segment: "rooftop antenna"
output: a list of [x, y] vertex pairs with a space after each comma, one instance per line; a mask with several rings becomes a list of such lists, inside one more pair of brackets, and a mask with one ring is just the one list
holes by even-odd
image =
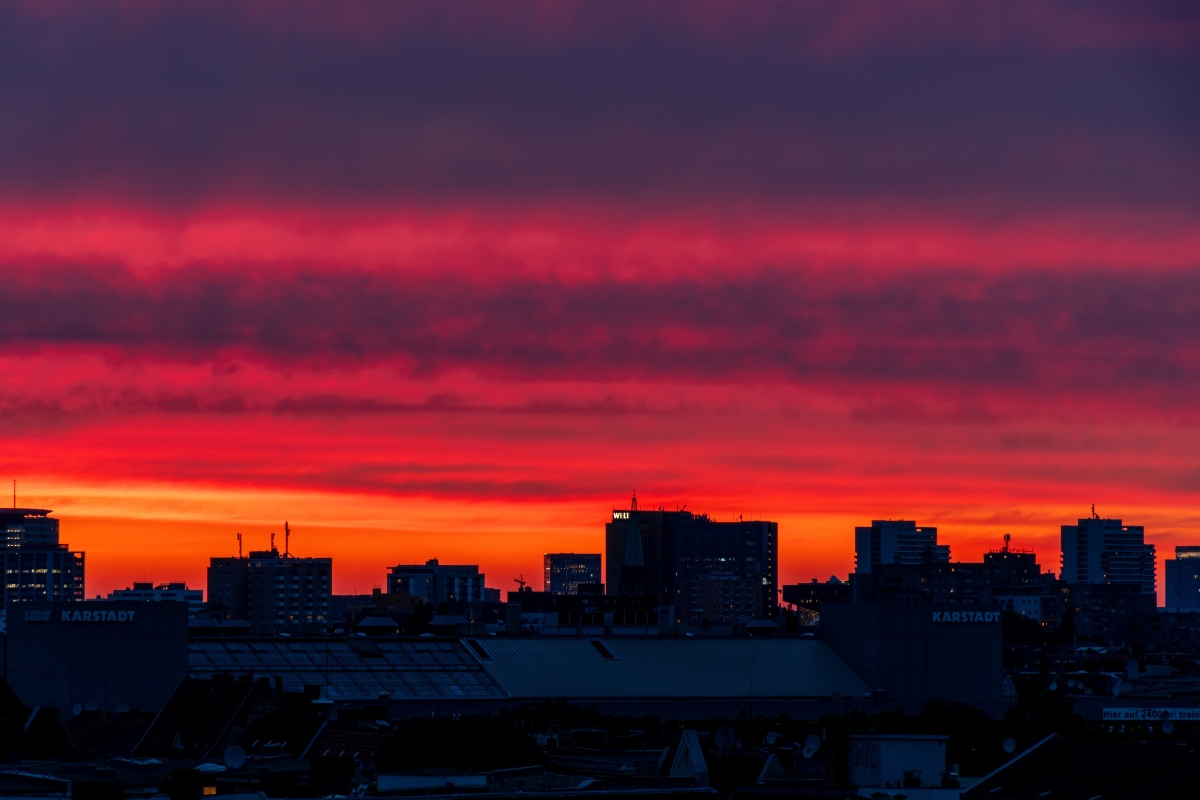
[[270, 549], [272, 552], [276, 552], [275, 541], [275, 532], [272, 531], [270, 534]]
[[636, 491], [635, 489], [632, 496], [631, 505], [631, 512], [637, 512], [638, 508], [636, 495]]
[[513, 578], [514, 582], [518, 583], [520, 591], [523, 591], [527, 583], [523, 578], [523, 573], [517, 578]]
[[285, 548], [284, 557], [290, 557], [290, 530], [289, 523], [285, 520]]
[[1003, 551], [1008, 552], [1010, 548], [1011, 534], [1007, 533], [1003, 536], [1004, 540]]
[[1092, 519], [1099, 519], [1099, 517], [1095, 510], [1095, 506], [1093, 503], [1091, 507]]
[[243, 547], [242, 545], [243, 539], [242, 535], [239, 531], [237, 534], [237, 538], [239, 550], [239, 554], [238, 557], [241, 558], [243, 557]]
[[13, 481], [13, 508], [16, 509], [17, 507], [17, 482], [15, 478]]

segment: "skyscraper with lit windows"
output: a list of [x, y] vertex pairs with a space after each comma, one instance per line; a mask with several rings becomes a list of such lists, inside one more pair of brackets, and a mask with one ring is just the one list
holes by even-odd
[[4, 533], [4, 570], [5, 584], [2, 596], [3, 608], [7, 611], [11, 603], [26, 601], [75, 601], [84, 599], [84, 552], [70, 551], [67, 545], [59, 543], [59, 520], [49, 516], [50, 509], [14, 508], [0, 510], [0, 520]]

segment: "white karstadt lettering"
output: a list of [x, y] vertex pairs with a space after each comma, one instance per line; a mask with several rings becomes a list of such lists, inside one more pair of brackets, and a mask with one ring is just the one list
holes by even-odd
[[985, 612], [975, 611], [956, 611], [952, 612], [934, 611], [932, 615], [932, 622], [939, 623], [991, 623], [1000, 621], [1000, 612], [992, 611]]
[[99, 610], [95, 611], [63, 610], [59, 621], [68, 623], [85, 622], [132, 622], [137, 611], [105, 611]]

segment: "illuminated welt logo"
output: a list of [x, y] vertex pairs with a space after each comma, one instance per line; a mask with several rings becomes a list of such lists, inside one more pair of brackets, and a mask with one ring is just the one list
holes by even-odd
[[626, 520], [630, 519], [630, 512], [626, 511], [613, 511], [613, 520]]
[[122, 622], [133, 622], [136, 611], [77, 611], [62, 611], [60, 621], [69, 623]]
[[935, 623], [983, 623], [998, 622], [1000, 618], [1000, 612], [986, 612], [968, 611], [942, 612], [934, 611], [931, 619]]

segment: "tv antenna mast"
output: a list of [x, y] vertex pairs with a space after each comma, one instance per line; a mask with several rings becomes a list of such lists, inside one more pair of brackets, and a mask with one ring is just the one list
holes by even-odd
[[523, 573], [517, 578], [512, 579], [514, 582], [518, 583], [520, 591], [523, 591], [527, 583], [523, 578]]
[[242, 534], [238, 531], [237, 537], [239, 552], [238, 558], [243, 558], [243, 539]]
[[276, 552], [275, 542], [275, 538], [276, 534], [273, 530], [270, 534], [270, 549], [272, 552]]
[[285, 546], [284, 557], [286, 558], [290, 557], [290, 530], [289, 523], [285, 520]]

